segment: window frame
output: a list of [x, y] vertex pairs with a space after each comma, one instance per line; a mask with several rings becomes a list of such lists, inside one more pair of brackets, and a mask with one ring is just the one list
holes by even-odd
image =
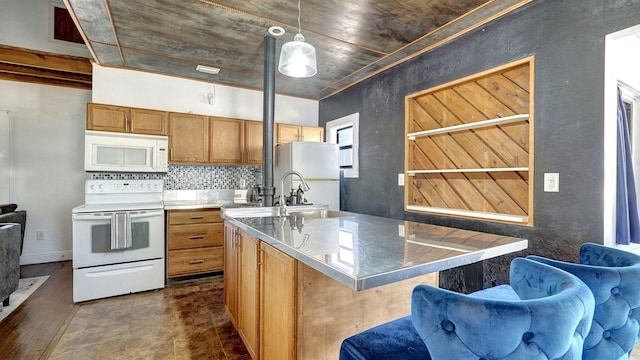
[[350, 127], [353, 127], [353, 143], [352, 147], [353, 155], [353, 162], [351, 168], [340, 168], [344, 178], [359, 178], [359, 113], [354, 113], [327, 122], [325, 126], [327, 136], [326, 138], [328, 143], [338, 144], [338, 130]]

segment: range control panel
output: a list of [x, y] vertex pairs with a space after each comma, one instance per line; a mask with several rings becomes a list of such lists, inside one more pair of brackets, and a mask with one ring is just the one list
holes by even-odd
[[162, 193], [163, 189], [163, 180], [87, 180], [85, 186], [85, 194], [111, 194], [134, 193]]

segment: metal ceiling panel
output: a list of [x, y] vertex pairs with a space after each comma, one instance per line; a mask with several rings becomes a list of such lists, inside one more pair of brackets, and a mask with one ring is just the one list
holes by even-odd
[[[154, 72], [239, 87], [261, 90], [263, 85], [263, 43], [269, 27], [276, 25], [284, 27], [287, 33], [276, 40], [277, 50], [297, 33], [297, 0], [149, 0], [141, 1], [119, 0], [68, 0], [71, 11], [78, 20], [80, 30], [88, 39], [96, 60], [99, 64]], [[301, 1], [302, 31], [306, 41], [316, 47], [318, 72], [314, 77], [301, 79], [292, 78], [276, 74], [276, 93], [315, 99], [321, 99], [413, 57], [474, 28], [485, 21], [517, 9], [533, 0], [356, 0], [348, 1], [336, 0], [314, 1]], [[221, 72], [214, 76], [194, 71], [197, 63], [221, 68]]]

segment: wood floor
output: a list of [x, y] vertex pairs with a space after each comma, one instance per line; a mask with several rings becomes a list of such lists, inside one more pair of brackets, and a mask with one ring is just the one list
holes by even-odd
[[71, 261], [25, 266], [21, 267], [21, 278], [50, 275], [49, 279], [17, 309], [0, 323], [0, 358], [5, 359], [218, 359], [250, 360], [249, 355], [240, 338], [224, 312], [223, 299], [223, 281], [221, 276], [206, 278], [168, 286], [165, 289], [74, 304], [72, 300], [72, 274]]
[[11, 359], [40, 359], [55, 342], [61, 330], [72, 316], [77, 308], [72, 301], [72, 272], [71, 261], [44, 264], [21, 266], [21, 278], [50, 275], [49, 279], [32, 295], [11, 314], [0, 323], [0, 353], [2, 358]]
[[[71, 261], [21, 266], [21, 278], [50, 275], [49, 279], [17, 309], [0, 323], [0, 358], [5, 359], [183, 359], [226, 359], [249, 360], [249, 355], [241, 340], [226, 316], [223, 308], [222, 277], [215, 277], [172, 285], [162, 290], [73, 304], [72, 299], [72, 274]], [[632, 353], [630, 360], [640, 360], [640, 343]]]

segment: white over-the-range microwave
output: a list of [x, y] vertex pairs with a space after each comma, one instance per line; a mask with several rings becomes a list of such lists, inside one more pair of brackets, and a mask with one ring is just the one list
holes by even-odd
[[85, 171], [128, 172], [167, 172], [168, 166], [168, 136], [163, 136], [85, 130]]

